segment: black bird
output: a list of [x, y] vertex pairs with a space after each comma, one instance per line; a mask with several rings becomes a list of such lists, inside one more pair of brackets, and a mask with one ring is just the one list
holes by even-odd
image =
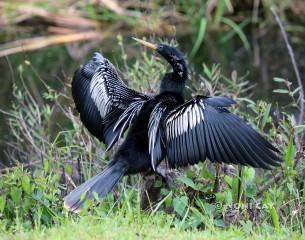
[[161, 161], [165, 160], [172, 169], [195, 164], [207, 158], [213, 162], [221, 162], [235, 164], [249, 165], [256, 168], [270, 169], [271, 167], [280, 165], [282, 161], [276, 154], [277, 150], [255, 130], [227, 109], [236, 102], [229, 98], [221, 96], [197, 96], [190, 100], [185, 102], [183, 93], [188, 76], [187, 66], [184, 56], [175, 48], [165, 44], [154, 44], [138, 39], [134, 39], [146, 46], [155, 50], [171, 65], [172, 71], [165, 74], [161, 81], [159, 93], [153, 96], [143, 94], [128, 88], [119, 76], [114, 66], [104, 57], [100, 53], [95, 53], [92, 59], [85, 65], [80, 67], [75, 73], [72, 83], [72, 94], [82, 122], [90, 133], [106, 144], [109, 150], [128, 128], [128, 134], [111, 161], [102, 172], [80, 185], [65, 197], [65, 207], [76, 212], [80, 210], [87, 199], [94, 199], [94, 195], [102, 198], [113, 189], [122, 176], [142, 172], [151, 169], [155, 170]]

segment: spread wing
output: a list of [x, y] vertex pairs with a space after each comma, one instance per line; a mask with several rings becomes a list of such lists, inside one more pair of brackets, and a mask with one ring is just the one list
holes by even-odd
[[176, 168], [191, 164], [195, 164], [208, 158], [212, 161], [236, 164], [249, 165], [253, 167], [269, 169], [273, 166], [278, 166], [283, 161], [274, 153], [278, 151], [256, 131], [238, 117], [227, 110], [226, 108], [235, 103], [232, 99], [225, 97], [208, 97], [198, 96], [166, 113], [166, 106], [159, 106], [159, 110], [153, 110], [156, 112], [164, 112], [162, 123], [157, 123], [160, 125], [154, 125], [158, 134], [149, 133], [150, 141], [150, 150], [152, 165], [155, 168], [165, 157], [171, 167]]
[[[120, 126], [116, 126], [117, 121], [119, 120], [124, 111], [128, 109], [128, 113], [137, 113], [137, 111], [132, 111], [128, 108], [131, 103], [146, 101], [149, 97], [145, 95], [128, 88], [119, 76], [115, 68], [108, 59], [104, 58], [101, 54], [95, 53], [92, 59], [86, 64], [78, 69], [75, 73], [72, 82], [72, 95], [77, 109], [80, 114], [81, 120], [90, 133], [108, 145], [108, 149], [114, 144], [128, 124], [121, 124]], [[133, 119], [128, 117], [125, 121], [130, 121]], [[133, 104], [134, 107], [138, 108], [139, 104]]]

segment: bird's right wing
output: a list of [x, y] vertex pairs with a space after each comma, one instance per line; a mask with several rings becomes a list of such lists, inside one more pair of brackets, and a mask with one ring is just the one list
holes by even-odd
[[165, 158], [171, 167], [176, 168], [204, 161], [207, 157], [212, 161], [222, 162], [226, 163], [248, 165], [268, 169], [274, 166], [280, 165], [282, 161], [275, 153], [277, 150], [256, 131], [243, 121], [237, 116], [225, 109], [235, 103], [232, 99], [225, 97], [211, 97], [197, 96], [191, 100], [169, 111], [166, 110], [166, 104], [160, 105], [153, 112], [156, 116], [160, 115], [157, 121], [150, 119], [150, 129], [149, 133], [150, 143], [149, 147], [151, 156], [152, 167], [154, 168]]
[[[95, 53], [92, 59], [85, 65], [80, 67], [75, 73], [72, 82], [72, 95], [77, 109], [80, 114], [81, 120], [90, 133], [97, 137], [101, 141], [108, 145], [108, 148], [112, 146], [122, 133], [122, 126], [126, 128], [126, 124], [121, 124], [117, 126], [116, 124], [125, 110], [127, 110], [131, 103], [146, 101], [149, 97], [131, 89], [126, 86], [119, 76], [115, 68], [108, 59], [104, 58], [101, 54]], [[133, 104], [134, 107], [139, 107], [139, 104]], [[128, 112], [135, 113], [137, 109], [134, 111], [129, 110]], [[132, 120], [128, 118], [124, 120]]]

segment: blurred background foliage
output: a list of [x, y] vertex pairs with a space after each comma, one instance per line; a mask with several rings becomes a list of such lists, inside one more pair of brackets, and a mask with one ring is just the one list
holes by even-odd
[[[299, 70], [304, 82], [305, 64], [305, 46], [303, 42], [305, 35], [305, 2], [301, 0], [212, 0], [204, 1], [196, 0], [184, 1], [89, 0], [85, 1], [65, 0], [54, 1], [32, 0], [27, 1], [3, 0], [0, 4], [0, 66], [1, 78], [0, 99], [1, 169], [0, 192], [0, 212], [1, 230], [26, 230], [59, 223], [68, 216], [62, 209], [62, 196], [72, 188], [91, 176], [102, 167], [112, 154], [104, 154], [104, 146], [89, 135], [78, 119], [70, 94], [70, 83], [74, 70], [92, 56], [93, 51], [100, 51], [115, 64], [130, 86], [144, 92], [156, 92], [161, 77], [167, 67], [162, 59], [137, 45], [131, 40], [131, 36], [142, 37], [154, 42], [165, 42], [177, 45], [186, 54], [191, 72], [186, 95], [229, 95], [240, 103], [232, 110], [246, 119], [253, 127], [258, 129], [281, 150], [285, 161], [283, 167], [270, 172], [255, 171], [250, 168], [244, 168], [240, 176], [234, 167], [232, 171], [224, 170], [220, 177], [221, 181], [215, 194], [215, 170], [213, 165], [206, 163], [190, 168], [181, 180], [184, 190], [161, 188], [159, 202], [152, 206], [152, 216], [161, 211], [171, 215], [171, 225], [184, 229], [223, 228], [233, 223], [241, 227], [245, 233], [250, 233], [260, 225], [263, 232], [269, 233], [284, 226], [290, 231], [304, 231], [304, 188], [304, 141], [302, 137], [305, 127], [304, 121], [299, 122], [300, 117], [301, 91], [296, 79], [283, 37], [270, 10], [270, 6], [275, 6], [278, 14], [283, 22], [293, 48]], [[146, 213], [139, 213], [138, 178], [134, 176], [124, 180], [119, 186], [120, 200], [116, 202], [117, 194], [110, 196], [96, 211], [98, 217], [113, 216], [118, 219], [124, 216], [128, 221], [143, 220]], [[263, 209], [251, 208], [231, 209], [233, 203], [264, 205]], [[242, 177], [242, 186], [238, 185], [238, 177]], [[220, 208], [215, 205], [215, 201], [221, 204]], [[26, 202], [20, 208], [20, 202]], [[156, 184], [162, 185], [159, 179]]]
[[[300, 0], [266, 0], [262, 1], [258, 0], [236, 1], [232, 0], [186, 1], [120, 1], [98, 0], [76, 1], [57, 1], [53, 3], [41, 0], [19, 1], [0, 1], [0, 67], [2, 82], [0, 98], [0, 108], [5, 110], [9, 108], [12, 97], [13, 81], [18, 82], [19, 74], [17, 70], [25, 71], [25, 81], [29, 86], [30, 91], [39, 99], [39, 92], [41, 88], [41, 81], [37, 79], [37, 74], [51, 86], [59, 90], [62, 86], [61, 82], [69, 83], [72, 72], [94, 51], [100, 50], [119, 67], [128, 53], [129, 63], [134, 62], [139, 55], [139, 50], [131, 40], [131, 36], [151, 38], [155, 41], [167, 40], [178, 43], [182, 51], [186, 53], [191, 66], [197, 70], [202, 69], [202, 62], [208, 65], [219, 63], [225, 74], [230, 74], [235, 70], [253, 84], [253, 99], [263, 99], [285, 105], [289, 100], [289, 96], [272, 92], [278, 86], [272, 79], [279, 76], [291, 82], [296, 87], [295, 75], [279, 30], [270, 11], [270, 6], [275, 5], [279, 14], [285, 25], [294, 49], [300, 72], [305, 73], [305, 64], [304, 59], [305, 49], [302, 39], [304, 39], [305, 3]], [[126, 53], [122, 55], [120, 48], [115, 39], [120, 33], [126, 46]], [[0, 121], [0, 134], [7, 137], [6, 125], [2, 115]], [[24, 67], [25, 61], [30, 62], [30, 67]]]

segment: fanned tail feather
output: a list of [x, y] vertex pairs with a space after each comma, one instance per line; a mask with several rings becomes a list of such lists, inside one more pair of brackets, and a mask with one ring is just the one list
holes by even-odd
[[115, 163], [111, 163], [100, 173], [77, 187], [64, 198], [64, 207], [69, 210], [75, 212], [79, 212], [83, 207], [85, 202], [89, 199], [94, 199], [94, 192], [96, 193], [95, 195], [100, 199], [104, 198], [113, 188], [127, 171], [127, 167], [125, 163], [121, 161], [116, 161]]

